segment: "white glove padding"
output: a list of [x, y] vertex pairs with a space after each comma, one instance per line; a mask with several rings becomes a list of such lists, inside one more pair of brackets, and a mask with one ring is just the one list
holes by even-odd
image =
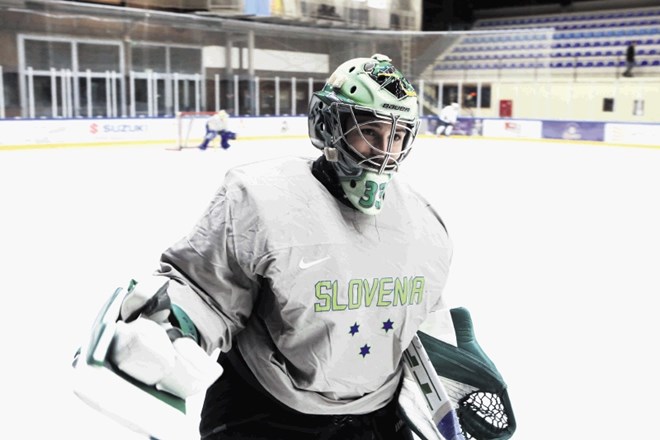
[[169, 372], [173, 370], [176, 363], [176, 352], [164, 328], [155, 322], [144, 318], [139, 318], [130, 323], [118, 321], [110, 350], [110, 359], [121, 371], [147, 385], [154, 386], [164, 378]]
[[222, 367], [190, 338], [184, 337], [178, 338], [171, 342], [165, 328], [151, 320], [143, 318], [139, 318], [130, 323], [118, 322], [110, 353], [111, 360], [123, 372], [145, 384], [170, 393], [182, 398], [186, 398], [208, 388], [223, 372]]
[[187, 397], [206, 389], [222, 375], [224, 369], [214, 360], [190, 338], [183, 337], [175, 340], [172, 344], [176, 353], [176, 361], [173, 369], [160, 381], [155, 385], [159, 389], [181, 397]]
[[168, 392], [184, 399], [203, 390], [212, 384], [223, 372], [222, 367], [214, 360], [191, 338], [181, 336], [182, 332], [175, 329], [169, 321], [170, 309], [169, 297], [166, 292], [167, 280], [161, 278], [157, 283], [140, 283], [140, 289], [132, 286], [122, 304], [121, 319], [117, 324], [109, 354], [110, 361], [126, 374], [149, 386], [154, 386], [160, 390]]

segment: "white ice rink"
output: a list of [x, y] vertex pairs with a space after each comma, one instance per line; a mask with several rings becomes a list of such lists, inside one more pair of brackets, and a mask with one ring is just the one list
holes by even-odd
[[[463, 305], [471, 309], [478, 338], [508, 382], [518, 424], [517, 440], [658, 438], [654, 431], [660, 387], [658, 354], [660, 275], [660, 149], [636, 148], [579, 144], [446, 138], [420, 140], [400, 173], [431, 200], [445, 221], [456, 247], [446, 295], [452, 305]], [[2, 293], [0, 394], [4, 403], [0, 432], [1, 439], [139, 439], [87, 408], [71, 392], [70, 375], [72, 355], [86, 335], [100, 306], [117, 286], [124, 286], [132, 275], [155, 268], [161, 251], [188, 232], [220, 183], [228, 166], [280, 155], [318, 155], [306, 141], [236, 141], [230, 150], [168, 151], [159, 147], [133, 147], [0, 151], [0, 266]]]

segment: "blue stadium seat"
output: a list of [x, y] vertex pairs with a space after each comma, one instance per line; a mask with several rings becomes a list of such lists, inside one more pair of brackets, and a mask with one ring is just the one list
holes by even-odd
[[[534, 32], [528, 34], [512, 33], [505, 37], [470, 36], [451, 53], [464, 53], [471, 56], [465, 57], [447, 56], [447, 60], [467, 59], [476, 60], [510, 60], [506, 63], [502, 62], [502, 68], [510, 69], [536, 67], [566, 68], [581, 67], [613, 67], [617, 65], [625, 65], [624, 54], [626, 45], [632, 40], [637, 40], [639, 45], [637, 54], [641, 56], [651, 55], [655, 57], [660, 48], [647, 48], [660, 43], [660, 8], [644, 10], [614, 11], [608, 13], [558, 14], [549, 16], [490, 20], [478, 22], [476, 27], [488, 28], [503, 27], [519, 27], [524, 25], [555, 26], [556, 32], [548, 35]], [[639, 63], [640, 66], [660, 66], [660, 56], [657, 60], [650, 58]], [[475, 63], [474, 68], [497, 68], [496, 63]], [[494, 51], [510, 52], [505, 55], [490, 55]], [[540, 50], [544, 51], [544, 62], [540, 62]], [[569, 50], [579, 48], [591, 48], [591, 50]], [[589, 56], [599, 57], [590, 62]]]

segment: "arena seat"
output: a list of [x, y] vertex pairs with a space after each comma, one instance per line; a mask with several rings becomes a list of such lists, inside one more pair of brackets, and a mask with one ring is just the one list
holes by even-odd
[[[571, 68], [584, 70], [608, 67], [624, 66], [625, 46], [635, 39], [638, 43], [639, 69], [660, 65], [658, 54], [660, 50], [660, 38], [649, 38], [649, 36], [660, 34], [660, 7], [643, 8], [605, 12], [589, 12], [546, 14], [530, 17], [520, 17], [485, 19], [476, 21], [472, 29], [479, 30], [494, 30], [538, 28], [528, 33], [519, 33], [465, 37], [455, 45], [439, 63], [452, 62], [460, 59], [471, 65], [470, 61], [481, 60], [521, 60], [521, 62], [481, 63], [473, 63], [480, 69], [523, 69], [545, 67], [552, 70]], [[555, 28], [555, 33], [549, 33], [547, 28]], [[586, 50], [571, 50], [580, 48], [589, 48]], [[554, 61], [562, 58], [567, 61]], [[531, 58], [534, 62], [524, 61]]]

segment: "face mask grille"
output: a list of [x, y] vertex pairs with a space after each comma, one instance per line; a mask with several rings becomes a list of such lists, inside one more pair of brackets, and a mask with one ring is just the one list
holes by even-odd
[[338, 147], [348, 155], [356, 167], [380, 173], [397, 171], [402, 161], [409, 153], [417, 132], [419, 122], [404, 121], [398, 115], [378, 113], [370, 109], [341, 104], [333, 104], [335, 120], [339, 122], [335, 140]]

